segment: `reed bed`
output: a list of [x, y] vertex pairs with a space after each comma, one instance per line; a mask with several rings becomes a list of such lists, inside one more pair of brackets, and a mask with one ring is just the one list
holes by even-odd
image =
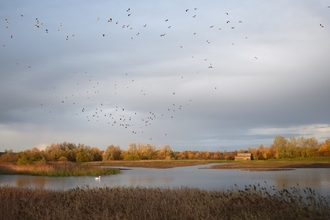
[[7, 163], [5, 164], [0, 164], [0, 174], [4, 174], [11, 175], [9, 174], [22, 175], [47, 176], [51, 176], [55, 177], [62, 176], [94, 176], [109, 175], [121, 173], [119, 169], [111, 168], [101, 168], [83, 165], [78, 164], [70, 162], [58, 162], [56, 163], [44, 163], [29, 165], [19, 165]]
[[175, 188], [114, 187], [92, 188], [86, 187], [69, 190], [52, 190], [10, 187], [6, 186], [0, 186], [0, 219], [41, 219], [45, 220], [52, 219], [155, 219], [246, 219], [260, 219], [264, 220], [271, 219], [330, 219], [329, 197], [322, 197], [309, 188], [299, 190], [299, 186], [278, 191], [273, 187], [262, 187], [258, 184], [246, 186], [242, 191], [236, 187], [229, 190], [211, 191], [185, 187]]

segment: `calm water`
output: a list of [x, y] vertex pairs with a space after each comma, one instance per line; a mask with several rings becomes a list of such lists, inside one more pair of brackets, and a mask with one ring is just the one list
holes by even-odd
[[244, 171], [237, 169], [197, 169], [209, 166], [210, 165], [204, 165], [164, 169], [136, 168], [129, 168], [132, 170], [124, 170], [122, 174], [109, 176], [102, 176], [99, 180], [95, 180], [95, 177], [43, 177], [12, 175], [4, 175], [0, 176], [0, 185], [7, 185], [19, 187], [41, 188], [50, 189], [70, 189], [78, 187], [82, 187], [87, 185], [91, 187], [135, 186], [154, 187], [174, 187], [187, 186], [210, 190], [215, 189], [228, 189], [235, 184], [240, 188], [244, 188], [245, 185], [260, 183], [262, 185], [266, 184], [270, 186], [275, 186], [279, 189], [283, 188], [283, 184], [287, 188], [299, 184], [301, 188], [309, 187], [315, 190], [322, 195], [330, 195], [330, 169], [298, 169], [286, 171], [264, 171], [260, 172]]

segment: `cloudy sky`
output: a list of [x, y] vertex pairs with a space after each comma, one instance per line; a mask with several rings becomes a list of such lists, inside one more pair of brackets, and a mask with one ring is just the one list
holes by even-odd
[[70, 142], [81, 143], [104, 150], [110, 143], [127, 150], [129, 142], [161, 146], [168, 143], [174, 151], [193, 150], [228, 151], [272, 144], [275, 135], [316, 137], [321, 144], [330, 134], [330, 0], [281, 0], [277, 1], [247, 0], [222, 1], [216, 0], [147, 1], [119, 0], [77, 1], [46, 1], [38, 0], [24, 1], [0, 1], [0, 151], [7, 149], [19, 151], [36, 147], [41, 149], [52, 143]]

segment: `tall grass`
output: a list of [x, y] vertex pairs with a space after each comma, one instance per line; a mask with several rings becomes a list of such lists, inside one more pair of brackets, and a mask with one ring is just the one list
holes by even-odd
[[0, 219], [115, 219], [194, 219], [260, 219], [264, 220], [271, 219], [330, 219], [329, 197], [324, 197], [317, 194], [310, 188], [302, 189], [295, 187], [278, 191], [273, 187], [262, 187], [258, 184], [246, 186], [242, 191], [236, 187], [229, 190], [211, 191], [184, 187], [171, 189], [167, 188], [119, 187], [90, 188], [86, 187], [69, 190], [52, 190], [20, 188], [5, 186], [0, 187]]
[[54, 176], [52, 177], [61, 176], [93, 176], [108, 175], [121, 173], [119, 169], [111, 168], [101, 168], [83, 165], [77, 164], [70, 162], [57, 162], [55, 163], [44, 163], [29, 165], [18, 165], [6, 163], [7, 164], [0, 164], [0, 174], [10, 174], [23, 175], [46, 176]]

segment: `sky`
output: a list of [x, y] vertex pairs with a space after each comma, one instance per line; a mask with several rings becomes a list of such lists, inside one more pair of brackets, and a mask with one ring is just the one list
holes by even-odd
[[330, 0], [282, 0], [274, 1], [252, 0], [202, 0], [159, 1], [107, 0], [89, 1], [85, 0], [55, 1], [32, 0], [26, 1], [0, 1], [0, 151], [7, 149], [18, 151], [34, 148], [44, 149], [48, 144], [65, 142], [80, 143], [103, 150], [112, 144], [126, 150], [129, 143], [153, 144], [157, 147], [167, 144], [175, 151], [193, 150], [206, 151], [230, 151], [263, 145], [268, 147], [279, 134], [285, 137], [316, 137], [320, 144], [330, 136]]

